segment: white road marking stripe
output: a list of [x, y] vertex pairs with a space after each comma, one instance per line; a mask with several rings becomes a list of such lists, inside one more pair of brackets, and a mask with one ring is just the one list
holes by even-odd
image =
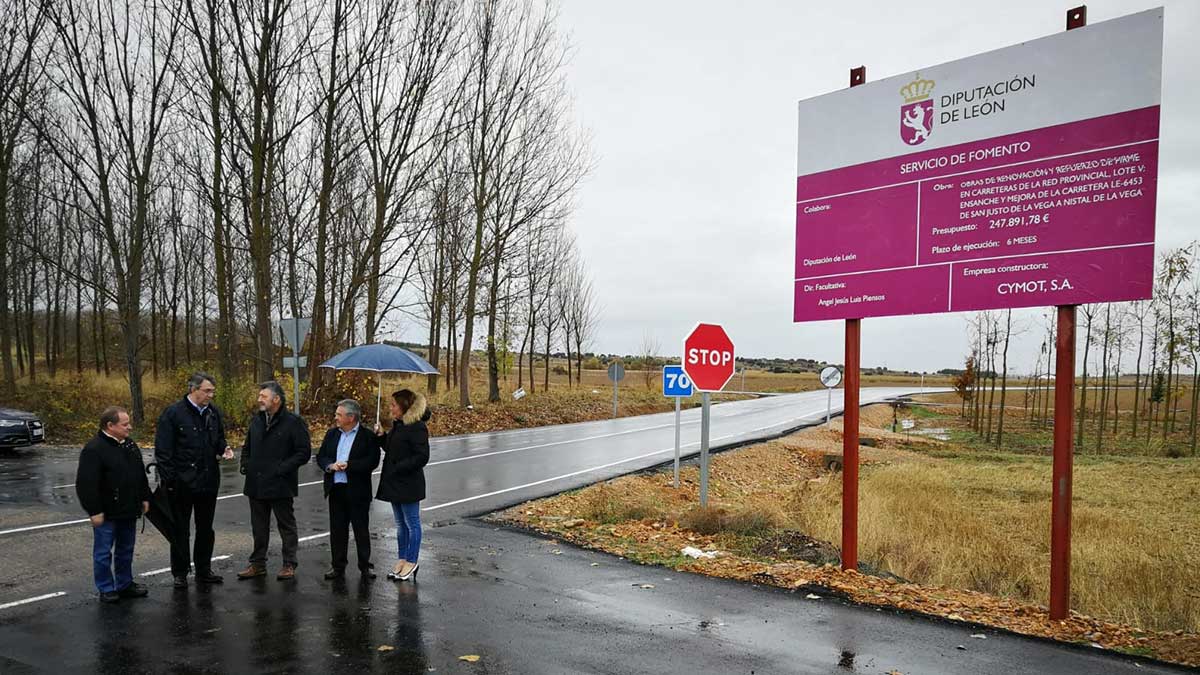
[[330, 532], [326, 532], [318, 534], [302, 537], [297, 540], [300, 542], [304, 542], [312, 540], [329, 536]]
[[6, 609], [18, 606], [36, 602], [66, 595], [66, 592], [60, 591], [39, 596], [17, 601], [4, 604], [0, 604], [0, 610]]
[[88, 518], [81, 519], [33, 526], [29, 526], [4, 530], [0, 530], [0, 536], [57, 527], [90, 522]]
[[62, 489], [72, 487], [76, 484], [67, 484], [65, 485], [61, 485], [53, 486], [52, 490], [53, 489]]
[[[427, 466], [452, 463], [511, 453], [515, 452], [594, 440], [628, 434], [665, 428], [674, 426], [673, 421], [672, 423], [617, 432], [576, 439], [571, 439], [490, 452], [450, 459], [431, 462]], [[697, 423], [690, 420], [687, 424]]]
[[[171, 567], [167, 567], [141, 573], [138, 576], [145, 577], [153, 576], [171, 571]], [[232, 555], [223, 555], [210, 558], [213, 562], [221, 560], [229, 559]], [[194, 569], [194, 564], [192, 564], [190, 568]]]

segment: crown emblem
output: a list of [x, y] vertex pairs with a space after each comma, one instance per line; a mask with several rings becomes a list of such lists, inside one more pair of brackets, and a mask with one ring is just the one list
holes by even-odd
[[922, 100], [928, 99], [935, 86], [935, 82], [931, 80], [921, 79], [918, 72], [913, 81], [907, 84], [900, 89], [900, 93], [903, 97], [907, 105]]

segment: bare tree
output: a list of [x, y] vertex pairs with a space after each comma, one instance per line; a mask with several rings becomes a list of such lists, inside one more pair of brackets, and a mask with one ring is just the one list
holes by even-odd
[[566, 321], [575, 342], [576, 366], [576, 381], [582, 384], [582, 367], [584, 350], [592, 339], [599, 319], [597, 302], [591, 281], [587, 276], [582, 260], [577, 255], [566, 284], [568, 300]]
[[1002, 354], [1002, 371], [1000, 407], [996, 438], [996, 449], [1002, 448], [1006, 404], [1008, 373], [1008, 356], [1012, 333], [1012, 310], [1008, 309], [1005, 314], [1004, 332]]
[[167, 133], [170, 114], [176, 104], [175, 53], [179, 45], [179, 14], [169, 5], [118, 2], [105, 6], [74, 1], [51, 4], [48, 15], [58, 41], [51, 79], [61, 115], [31, 121], [39, 126], [40, 135], [65, 168], [87, 202], [86, 220], [101, 233], [108, 249], [115, 288], [110, 293], [120, 316], [129, 378], [133, 419], [140, 424], [144, 418], [141, 359], [142, 292], [149, 235], [151, 206], [158, 183], [155, 174], [161, 159], [160, 144]]
[[[312, 50], [311, 37], [318, 14], [302, 0], [269, 0], [262, 2], [231, 0], [220, 8], [213, 2], [199, 12], [194, 0], [186, 0], [192, 35], [211, 85], [221, 99], [213, 108], [213, 118], [222, 120], [234, 131], [229, 156], [240, 185], [238, 196], [242, 206], [252, 285], [252, 334], [256, 342], [256, 377], [268, 379], [274, 371], [272, 316], [273, 286], [275, 282], [273, 203], [279, 182], [278, 159], [299, 126], [315, 113], [311, 107], [303, 110], [294, 102], [289, 100]], [[218, 167], [214, 166], [214, 187], [219, 184]]]
[[1179, 322], [1178, 309], [1183, 300], [1182, 291], [1183, 284], [1191, 278], [1192, 273], [1191, 264], [1193, 245], [1168, 252], [1162, 257], [1158, 277], [1159, 297], [1165, 309], [1165, 325], [1166, 331], [1164, 349], [1166, 364], [1166, 397], [1164, 402], [1165, 410], [1163, 419], [1162, 436], [1164, 442], [1174, 429], [1176, 413], [1178, 384], [1175, 370], [1183, 345]]
[[1099, 310], [1099, 305], [1095, 304], [1081, 305], [1081, 312], [1084, 316], [1086, 324], [1084, 336], [1084, 355], [1082, 361], [1082, 377], [1079, 410], [1077, 424], [1076, 445], [1079, 449], [1083, 447], [1084, 430], [1087, 414], [1088, 370], [1090, 350], [1093, 340], [1092, 336], [1095, 320]]
[[9, 209], [12, 181], [16, 167], [18, 148], [28, 140], [26, 120], [31, 116], [29, 108], [39, 104], [37, 93], [44, 73], [46, 48], [38, 51], [45, 22], [44, 3], [18, 1], [0, 6], [0, 25], [7, 27], [6, 39], [0, 41], [0, 361], [3, 371], [2, 391], [11, 395], [15, 390], [15, 376], [12, 357], [14, 323], [10, 314], [10, 271], [9, 267], [11, 219]]
[[522, 139], [540, 99], [557, 90], [565, 51], [554, 30], [555, 15], [549, 6], [536, 10], [530, 3], [520, 5], [502, 0], [481, 0], [474, 8], [468, 20], [468, 41], [472, 46], [469, 56], [463, 139], [473, 219], [471, 251], [467, 261], [462, 361], [459, 376], [460, 405], [470, 406], [469, 362], [475, 329], [480, 282], [496, 242], [488, 239], [496, 227], [503, 229], [511, 224], [509, 214], [514, 182], [528, 175], [522, 169], [532, 139]]
[[1142, 366], [1145, 350], [1146, 322], [1153, 310], [1152, 302], [1143, 300], [1131, 303], [1131, 312], [1137, 323], [1138, 342], [1136, 351], [1137, 355], [1135, 370], [1134, 395], [1131, 426], [1131, 436], [1136, 438], [1141, 405], [1142, 373]]
[[647, 389], [651, 388], [654, 381], [655, 368], [659, 365], [659, 360], [658, 355], [661, 350], [661, 343], [648, 330], [643, 332], [641, 343], [639, 350], [639, 356], [642, 363], [644, 385]]

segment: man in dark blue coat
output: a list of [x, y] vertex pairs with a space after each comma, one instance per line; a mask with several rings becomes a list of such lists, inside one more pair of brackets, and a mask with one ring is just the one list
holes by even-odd
[[380, 437], [370, 430], [361, 427], [362, 409], [357, 401], [348, 399], [338, 402], [335, 414], [335, 426], [327, 432], [317, 456], [317, 463], [325, 473], [324, 492], [329, 504], [332, 565], [325, 575], [326, 579], [343, 578], [348, 561], [349, 528], [353, 527], [359, 570], [363, 577], [371, 579], [376, 577], [372, 571], [369, 514], [373, 498], [372, 473], [380, 463]]
[[[162, 411], [157, 424], [155, 439], [155, 459], [160, 479], [167, 489], [173, 517], [177, 527], [171, 546], [171, 570], [176, 588], [185, 588], [190, 567], [194, 560], [197, 582], [211, 584], [223, 583], [223, 578], [212, 572], [211, 565], [215, 536], [213, 525], [220, 481], [219, 460], [233, 459], [234, 453], [227, 445], [221, 411], [212, 402], [216, 390], [215, 379], [206, 373], [197, 372], [188, 379], [188, 394]], [[196, 534], [194, 552], [189, 551], [190, 526], [194, 513]]]
[[307, 463], [312, 455], [311, 439], [307, 425], [303, 419], [287, 410], [284, 391], [276, 381], [261, 383], [258, 398], [259, 412], [251, 418], [241, 457], [241, 471], [245, 476], [244, 493], [249, 500], [254, 547], [247, 568], [238, 574], [238, 579], [248, 579], [265, 575], [270, 532], [270, 517], [273, 512], [283, 544], [282, 551], [283, 564], [276, 579], [287, 581], [294, 579], [297, 565], [298, 537], [293, 501], [298, 494], [298, 469]]

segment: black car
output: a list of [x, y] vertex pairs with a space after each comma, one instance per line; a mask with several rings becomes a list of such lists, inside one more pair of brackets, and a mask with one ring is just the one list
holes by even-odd
[[45, 436], [43, 423], [35, 414], [8, 408], [0, 407], [0, 450], [4, 450], [31, 445], [44, 442]]

